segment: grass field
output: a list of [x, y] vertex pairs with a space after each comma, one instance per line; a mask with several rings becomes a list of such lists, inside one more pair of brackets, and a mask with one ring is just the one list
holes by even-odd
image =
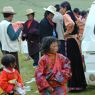
[[[13, 6], [13, 7], [17, 13], [15, 17], [14, 16], [14, 21], [19, 21], [17, 20], [24, 21], [26, 20], [25, 11], [28, 8], [32, 8], [36, 13], [36, 19], [40, 21], [43, 17], [44, 10], [42, 9], [45, 7], [49, 6], [50, 4], [54, 4], [52, 5], [59, 3], [59, 4], [63, 1], [65, 0], [0, 0], [0, 13], [2, 10], [3, 6], [9, 6], [7, 5]], [[24, 83], [30, 80], [34, 77], [34, 70], [32, 66], [32, 60], [28, 61], [24, 61], [25, 57], [23, 54], [19, 54], [20, 64], [20, 68], [21, 72], [24, 82]], [[85, 9], [86, 10], [91, 6], [91, 2], [95, 0], [67, 0], [71, 3], [72, 7], [73, 8], [77, 7], [81, 9], [81, 10]], [[70, 93], [69, 95], [95, 95], [95, 87], [89, 86], [88, 86], [87, 90], [85, 92], [77, 93], [72, 93], [72, 94]], [[31, 86], [31, 91], [26, 94], [29, 95], [40, 95], [37, 92], [37, 90], [35, 82], [34, 82], [30, 84], [25, 84], [26, 86], [29, 85]], [[0, 14], [0, 22], [3, 18], [2, 17], [2, 14]]]
[[[36, 13], [36, 19], [40, 21], [43, 17], [44, 10], [42, 9], [45, 7], [47, 7], [52, 4], [55, 5], [55, 4], [59, 4], [63, 1], [66, 1], [64, 0], [0, 0], [0, 11], [2, 11], [3, 6], [10, 6], [8, 5], [12, 6], [13, 6], [13, 7], [17, 13], [14, 19], [15, 20], [20, 20], [21, 22], [21, 20], [25, 21], [26, 20], [25, 11], [27, 8], [32, 8]], [[91, 5], [92, 1], [95, 1], [93, 0], [66, 0], [69, 1], [71, 3], [72, 7], [73, 8], [77, 7], [81, 9], [81, 10], [84, 9], [88, 9]], [[0, 20], [2, 20], [2, 16], [0, 13]]]

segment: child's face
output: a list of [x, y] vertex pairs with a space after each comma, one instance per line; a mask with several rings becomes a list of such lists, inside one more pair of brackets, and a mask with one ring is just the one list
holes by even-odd
[[15, 68], [16, 64], [16, 63], [12, 64], [11, 63], [11, 68]]
[[53, 42], [50, 46], [50, 53], [55, 53], [53, 54], [57, 53], [58, 49], [58, 42]]

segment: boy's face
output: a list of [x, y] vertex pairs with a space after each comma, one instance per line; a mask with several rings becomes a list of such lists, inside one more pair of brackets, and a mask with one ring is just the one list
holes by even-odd
[[53, 42], [50, 46], [50, 53], [54, 53], [54, 54], [58, 52], [58, 42]]

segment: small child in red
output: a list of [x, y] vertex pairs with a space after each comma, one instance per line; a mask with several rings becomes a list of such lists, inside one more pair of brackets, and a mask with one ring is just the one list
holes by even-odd
[[6, 56], [5, 54], [1, 60], [1, 64], [4, 66], [3, 70], [0, 75], [0, 86], [6, 94], [10, 95], [14, 95], [14, 93], [18, 93], [18, 95], [20, 94], [21, 95], [25, 95], [25, 91], [23, 87], [23, 83], [21, 77], [19, 73], [15, 68], [14, 70], [16, 63], [15, 64], [16, 60], [14, 56], [10, 54], [6, 54]]

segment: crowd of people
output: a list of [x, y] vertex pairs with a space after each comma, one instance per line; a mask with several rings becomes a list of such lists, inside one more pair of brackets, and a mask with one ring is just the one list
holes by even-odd
[[3, 65], [3, 69], [0, 74], [0, 89], [3, 91], [1, 92], [10, 95], [25, 95], [24, 87], [20, 73], [19, 62], [18, 56], [19, 46], [19, 39], [27, 42], [28, 50], [28, 54], [33, 60], [33, 67], [35, 67], [35, 77], [38, 90], [41, 95], [67, 95], [69, 91], [70, 92], [78, 92], [83, 91], [86, 89], [87, 85], [84, 73], [84, 70], [81, 49], [81, 45], [82, 37], [86, 20], [88, 13], [88, 11], [80, 11], [80, 9], [75, 7], [72, 11], [72, 7], [68, 1], [65, 1], [60, 4], [56, 4], [55, 6], [51, 5], [48, 7], [43, 9], [45, 10], [45, 11], [43, 19], [39, 22], [35, 19], [35, 11], [32, 10], [34, 9], [27, 9], [26, 11], [27, 21], [23, 23], [22, 22], [20, 23], [16, 26], [12, 23], [13, 17], [15, 13], [14, 9], [10, 6], [6, 6], [4, 7], [2, 13], [4, 18], [5, 19], [0, 22], [0, 36], [1, 34], [0, 41], [0, 45], [3, 56], [4, 55], [1, 60], [1, 64]]

